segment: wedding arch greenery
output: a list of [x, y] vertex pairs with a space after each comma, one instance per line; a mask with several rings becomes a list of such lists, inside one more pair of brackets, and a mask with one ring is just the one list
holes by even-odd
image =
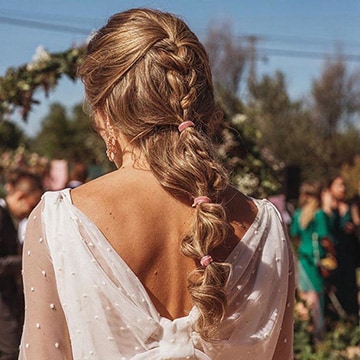
[[40, 89], [44, 91], [47, 97], [50, 90], [54, 88], [61, 77], [66, 76], [72, 80], [76, 80], [76, 69], [85, 50], [85, 46], [74, 47], [62, 52], [54, 53], [50, 53], [40, 46], [37, 50], [32, 62], [18, 67], [10, 67], [6, 72], [4, 76], [0, 78], [0, 114], [1, 118], [14, 112], [15, 108], [19, 110], [24, 121], [26, 121], [33, 105], [39, 103], [34, 94]]

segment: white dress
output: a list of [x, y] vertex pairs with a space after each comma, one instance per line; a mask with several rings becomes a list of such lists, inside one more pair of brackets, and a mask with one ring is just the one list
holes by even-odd
[[225, 339], [215, 344], [205, 343], [192, 328], [197, 316], [197, 308], [193, 308], [188, 316], [172, 320], [160, 316], [141, 282], [112, 247], [93, 222], [72, 204], [69, 189], [58, 192], [47, 192], [29, 219], [28, 228], [23, 255], [26, 314], [19, 359], [49, 360], [64, 359], [138, 360], [181, 359], [266, 360], [273, 359], [292, 360], [294, 281], [292, 252], [279, 215], [273, 205], [266, 200], [254, 200], [258, 208], [258, 213], [252, 225], [227, 259], [233, 266], [233, 273], [227, 289], [228, 299], [228, 310], [226, 319], [218, 326]]

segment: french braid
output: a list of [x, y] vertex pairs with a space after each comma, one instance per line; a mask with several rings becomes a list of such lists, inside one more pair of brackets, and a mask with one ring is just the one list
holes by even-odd
[[[79, 71], [81, 77], [84, 83], [88, 101], [93, 109], [103, 111], [125, 135], [141, 148], [152, 171], [160, 183], [169, 193], [191, 204], [194, 198], [201, 196], [208, 196], [212, 202], [200, 204], [195, 208], [193, 222], [188, 234], [181, 242], [181, 249], [184, 255], [193, 258], [199, 265], [189, 276], [188, 288], [193, 302], [199, 311], [200, 315], [195, 328], [205, 340], [213, 340], [218, 338], [217, 327], [226, 312], [226, 297], [225, 290], [231, 266], [215, 259], [207, 268], [200, 265], [200, 260], [203, 256], [211, 254], [214, 249], [223, 243], [229, 231], [225, 210], [221, 202], [221, 195], [228, 184], [226, 172], [217, 160], [208, 137], [210, 129], [217, 120], [217, 113], [214, 102], [212, 82], [207, 54], [199, 41], [183, 21], [170, 14], [148, 9], [133, 9], [113, 16], [109, 21], [93, 38], [88, 47], [88, 53]], [[177, 126], [185, 121], [192, 121], [196, 127], [190, 127], [180, 133]]]

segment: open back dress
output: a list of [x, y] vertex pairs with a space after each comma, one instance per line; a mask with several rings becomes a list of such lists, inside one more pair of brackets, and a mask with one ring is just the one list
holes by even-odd
[[20, 351], [20, 359], [75, 359], [124, 360], [194, 359], [253, 360], [292, 360], [294, 280], [292, 253], [286, 232], [276, 208], [266, 200], [254, 200], [258, 210], [256, 218], [244, 236], [228, 257], [227, 261], [232, 264], [232, 273], [227, 289], [228, 305], [226, 317], [218, 326], [223, 340], [213, 344], [204, 341], [193, 328], [198, 315], [197, 307], [193, 307], [187, 316], [171, 320], [159, 315], [144, 286], [91, 220], [73, 205], [69, 189], [57, 192], [47, 192], [30, 217], [23, 256], [26, 306], [26, 316]]

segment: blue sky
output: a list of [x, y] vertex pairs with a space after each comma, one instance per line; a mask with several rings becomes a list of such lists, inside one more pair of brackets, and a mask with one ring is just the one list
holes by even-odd
[[[218, 24], [225, 22], [231, 23], [234, 35], [259, 35], [257, 46], [265, 57], [257, 62], [257, 74], [272, 74], [278, 69], [285, 73], [290, 94], [294, 99], [307, 96], [311, 87], [311, 81], [319, 75], [324, 61], [318, 54], [332, 54], [337, 44], [341, 44], [343, 53], [360, 57], [360, 1], [356, 0], [201, 0], [65, 0], [58, 1], [50, 0], [16, 0], [8, 1], [0, 0], [0, 40], [2, 51], [0, 58], [0, 77], [11, 66], [18, 66], [31, 61], [37, 47], [42, 44], [48, 51], [55, 52], [65, 50], [74, 44], [82, 44], [87, 36], [79, 31], [53, 31], [31, 27], [20, 26], [14, 23], [14, 19], [66, 26], [90, 31], [99, 28], [111, 14], [133, 7], [150, 7], [172, 12], [182, 17], [200, 38], [204, 38], [207, 28], [214, 22]], [[51, 102], [59, 101], [70, 108], [83, 100], [83, 90], [80, 82], [73, 83], [63, 79], [47, 100], [39, 92], [38, 97], [43, 104], [34, 108], [25, 129], [28, 134], [35, 134]], [[357, 68], [358, 64], [352, 60], [347, 63], [351, 69]]]

